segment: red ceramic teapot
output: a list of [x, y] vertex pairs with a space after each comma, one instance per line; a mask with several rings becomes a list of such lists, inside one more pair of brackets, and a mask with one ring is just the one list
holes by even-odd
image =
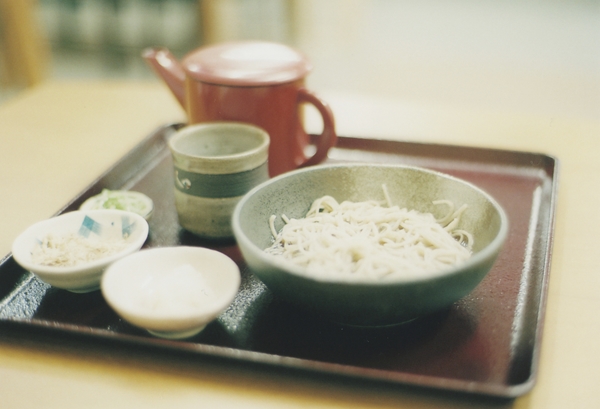
[[[190, 124], [195, 123], [221, 121], [235, 121], [251, 123], [267, 131], [271, 140], [269, 152], [269, 174], [274, 176], [296, 168], [316, 164], [326, 158], [329, 148], [334, 145], [337, 139], [332, 111], [326, 103], [312, 92], [305, 88], [305, 78], [312, 68], [307, 59], [299, 52], [283, 44], [259, 41], [245, 41], [224, 43], [200, 48], [186, 55], [180, 63], [166, 48], [151, 48], [144, 51], [143, 56], [157, 74], [162, 78], [186, 112]], [[309, 138], [304, 130], [299, 106], [304, 103], [313, 104], [323, 118], [323, 131], [317, 138], [314, 154], [308, 154]]]

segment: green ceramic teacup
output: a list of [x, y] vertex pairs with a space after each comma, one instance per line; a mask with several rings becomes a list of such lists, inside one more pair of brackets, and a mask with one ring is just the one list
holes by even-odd
[[174, 162], [175, 200], [180, 225], [185, 229], [199, 236], [210, 238], [227, 238], [232, 236], [231, 217], [234, 207], [243, 196], [255, 186], [268, 179], [267, 158], [268, 160], [269, 136], [263, 129], [248, 124], [232, 122], [216, 122], [188, 126], [181, 129], [168, 141]]

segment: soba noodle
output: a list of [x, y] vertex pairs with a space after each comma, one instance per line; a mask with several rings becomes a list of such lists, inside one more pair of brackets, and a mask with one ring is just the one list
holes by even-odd
[[275, 215], [271, 216], [269, 221], [274, 240], [273, 244], [265, 250], [268, 254], [276, 255], [304, 268], [307, 274], [324, 278], [328, 277], [352, 280], [378, 279], [417, 275], [450, 267], [467, 260], [471, 255], [473, 238], [470, 233], [457, 228], [462, 214], [468, 206], [464, 205], [457, 209], [451, 201], [445, 200], [433, 201], [434, 205], [445, 206], [449, 209], [445, 216], [436, 220], [433, 214], [404, 209], [392, 204], [384, 184], [385, 202], [373, 201], [356, 202], [346, 201], [339, 203], [331, 196], [325, 196], [315, 200], [303, 219], [290, 219], [282, 215], [285, 225], [278, 233], [274, 227]]

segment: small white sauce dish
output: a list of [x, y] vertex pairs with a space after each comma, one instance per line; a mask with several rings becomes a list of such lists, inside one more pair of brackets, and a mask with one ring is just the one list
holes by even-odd
[[[147, 221], [136, 213], [119, 210], [103, 210], [75, 211], [62, 214], [39, 222], [29, 227], [16, 238], [12, 246], [12, 254], [15, 261], [25, 269], [30, 271], [43, 281], [55, 287], [78, 293], [85, 293], [99, 289], [102, 274], [106, 267], [117, 260], [139, 250], [143, 245], [148, 236], [149, 228]], [[40, 264], [34, 261], [34, 254], [49, 235], [57, 238], [73, 236], [107, 243], [117, 241], [121, 242], [118, 250], [103, 257], [70, 266], [61, 266]]]
[[142, 193], [134, 191], [104, 189], [100, 194], [90, 197], [80, 206], [80, 210], [115, 209], [129, 211], [139, 214], [147, 220], [150, 220], [154, 209], [154, 203], [149, 197]]
[[230, 305], [238, 291], [241, 281], [240, 270], [234, 261], [222, 253], [205, 248], [181, 246], [183, 247], [166, 247], [144, 250], [126, 257], [111, 265], [104, 273], [101, 284], [102, 293], [106, 301], [113, 310], [124, 319], [135, 326], [146, 330], [154, 336], [170, 339], [179, 339], [188, 338], [197, 334], [204, 329], [206, 325], [216, 318]]

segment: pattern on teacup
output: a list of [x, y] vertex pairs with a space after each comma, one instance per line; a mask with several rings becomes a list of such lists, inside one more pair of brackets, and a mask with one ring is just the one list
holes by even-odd
[[179, 176], [179, 171], [175, 169], [175, 177], [176, 183], [178, 187], [185, 190], [189, 190], [191, 187], [191, 181], [187, 178], [180, 179]]

